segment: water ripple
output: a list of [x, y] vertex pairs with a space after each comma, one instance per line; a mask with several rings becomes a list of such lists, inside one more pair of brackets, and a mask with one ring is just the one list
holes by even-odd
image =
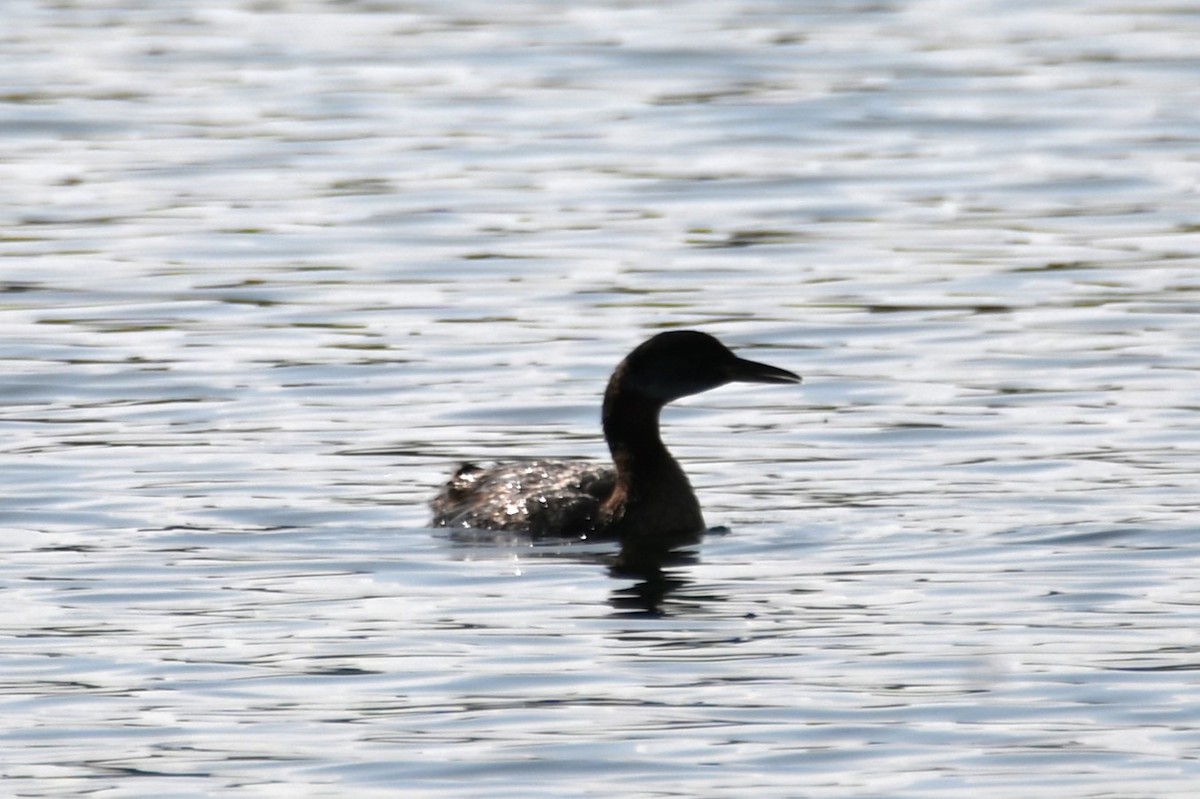
[[[1192, 796], [1200, 779], [1195, 495], [1198, 235], [1194, 15], [1175, 7], [909, 2], [590, 4], [215, 2], [47, 4], [24, 0], [7, 7], [0, 137], [5, 146], [0, 327], [4, 366], [0, 582], [9, 600], [0, 646], [5, 786], [19, 796], [495, 796], [1024, 797]], [[748, 354], [804, 373], [805, 384], [787, 396], [732, 386], [668, 409], [664, 429], [717, 527], [692, 551], [631, 576], [606, 546], [430, 531], [425, 502], [457, 459], [604, 456], [596, 410], [605, 375], [623, 352], [652, 331], [703, 326]]]

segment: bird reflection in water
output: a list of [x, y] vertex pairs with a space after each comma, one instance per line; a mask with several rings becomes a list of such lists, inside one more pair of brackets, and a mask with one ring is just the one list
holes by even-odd
[[681, 596], [691, 581], [684, 577], [685, 571], [684, 567], [696, 565], [700, 560], [694, 550], [676, 550], [671, 552], [645, 556], [630, 560], [627, 552], [620, 552], [609, 564], [609, 575], [618, 579], [635, 579], [633, 584], [614, 590], [609, 598], [612, 607], [623, 615], [658, 617], [672, 615], [673, 605], [682, 608], [696, 604]]

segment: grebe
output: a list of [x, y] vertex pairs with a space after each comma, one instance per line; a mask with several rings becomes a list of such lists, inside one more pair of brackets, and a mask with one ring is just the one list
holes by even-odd
[[463, 463], [432, 503], [433, 526], [526, 532], [533, 536], [553, 536], [620, 540], [623, 545], [664, 550], [696, 540], [705, 528], [699, 504], [686, 475], [662, 443], [659, 430], [660, 410], [669, 402], [732, 382], [799, 383], [802, 378], [787, 370], [740, 358], [711, 335], [695, 331], [676, 331], [657, 334], [633, 350], [616, 368], [605, 391], [602, 414], [604, 436], [613, 457], [613, 467], [574, 461], [535, 460], [486, 468]]

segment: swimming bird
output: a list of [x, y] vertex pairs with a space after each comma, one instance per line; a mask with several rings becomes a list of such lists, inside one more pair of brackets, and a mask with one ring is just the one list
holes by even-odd
[[536, 536], [619, 540], [623, 546], [663, 551], [696, 540], [705, 528], [699, 502], [682, 468], [664, 446], [660, 434], [660, 411], [669, 402], [734, 382], [799, 383], [801, 378], [790, 371], [739, 357], [711, 335], [695, 330], [663, 332], [638, 345], [616, 368], [607, 385], [602, 408], [602, 428], [614, 462], [611, 466], [575, 461], [532, 460], [485, 468], [469, 463], [462, 464], [432, 502], [433, 526], [524, 532]]

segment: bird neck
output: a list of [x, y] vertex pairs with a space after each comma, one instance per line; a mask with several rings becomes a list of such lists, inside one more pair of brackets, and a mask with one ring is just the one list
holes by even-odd
[[662, 443], [659, 427], [659, 416], [664, 403], [621, 385], [618, 372], [609, 383], [603, 407], [603, 429], [616, 469], [616, 485], [604, 508], [624, 542], [632, 539], [674, 542], [685, 536], [699, 535], [704, 526], [698, 501], [684, 472]]

